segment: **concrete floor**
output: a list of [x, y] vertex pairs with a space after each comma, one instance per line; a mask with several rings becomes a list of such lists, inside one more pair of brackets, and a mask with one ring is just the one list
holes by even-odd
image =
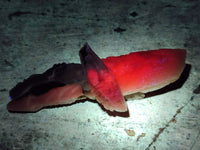
[[[200, 6], [198, 0], [162, 0], [158, 1], [122, 0], [105, 1], [99, 0], [71, 0], [66, 2], [61, 0], [38, 1], [32, 0], [28, 1], [24, 0], [1, 0], [0, 5], [0, 114], [0, 150], [37, 150], [41, 149], [46, 150], [53, 150], [57, 149], [64, 150], [90, 150], [94, 149], [98, 150], [102, 149], [109, 150], [141, 150], [145, 149], [180, 150], [196, 150], [200, 149], [200, 97], [198, 90], [194, 91], [200, 84], [200, 14]], [[153, 95], [141, 100], [128, 99], [127, 103], [129, 110], [129, 114], [119, 113], [111, 113], [104, 110], [95, 102], [88, 101], [67, 106], [48, 109], [43, 109], [36, 113], [11, 113], [7, 111], [6, 106], [9, 101], [9, 90], [15, 85], [32, 74], [44, 72], [54, 64], [64, 62], [68, 63], [73, 62], [79, 63], [79, 59], [78, 52], [85, 42], [88, 42], [95, 52], [101, 57], [126, 54], [135, 51], [164, 48], [182, 48], [187, 50], [187, 68], [184, 74], [189, 76], [182, 81], [182, 85], [177, 88], [172, 88], [160, 94], [150, 93]]]

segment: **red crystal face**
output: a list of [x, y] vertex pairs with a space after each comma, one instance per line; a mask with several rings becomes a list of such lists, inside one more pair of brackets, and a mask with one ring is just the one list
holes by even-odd
[[177, 49], [162, 49], [158, 50], [145, 51], [137, 52], [133, 52], [129, 54], [116, 57], [109, 57], [105, 59], [102, 59], [106, 66], [111, 69], [121, 89], [123, 94], [129, 94], [134, 92], [143, 92], [141, 91], [147, 92], [157, 88], [162, 87], [173, 81], [174, 81], [179, 77], [183, 70], [185, 65], [185, 60], [186, 52], [185, 50]]

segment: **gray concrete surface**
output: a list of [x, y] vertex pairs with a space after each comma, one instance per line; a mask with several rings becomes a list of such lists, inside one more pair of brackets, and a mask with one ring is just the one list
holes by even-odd
[[[144, 150], [142, 149], [163, 150], [196, 150], [200, 149], [200, 95], [193, 92], [200, 83], [200, 13], [199, 0], [158, 0], [143, 1], [135, 0], [126, 0], [122, 1], [118, 0], [109, 1], [95, 0], [72, 0], [66, 1], [62, 0], [36, 1], [32, 0], [28, 1], [24, 0], [2, 0], [0, 3], [0, 150], [56, 150], [90, 150], [94, 149], [98, 150], [102, 149], [109, 150]], [[174, 89], [139, 100], [128, 99], [127, 103], [129, 110], [129, 114], [111, 113], [104, 110], [95, 102], [87, 101], [67, 106], [42, 110], [36, 113], [11, 113], [7, 111], [6, 106], [9, 101], [8, 92], [16, 84], [32, 74], [43, 72], [54, 64], [64, 62], [68, 63], [73, 62], [79, 62], [78, 51], [85, 42], [88, 42], [95, 52], [101, 57], [125, 54], [135, 51], [164, 48], [183, 48], [187, 50], [187, 57], [186, 62], [191, 68], [186, 72], [190, 74], [181, 87]]]

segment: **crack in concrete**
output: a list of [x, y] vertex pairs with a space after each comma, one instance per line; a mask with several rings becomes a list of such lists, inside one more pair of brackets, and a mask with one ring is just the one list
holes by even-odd
[[178, 114], [182, 112], [180, 111], [186, 106], [183, 106], [181, 107], [177, 110], [175, 115], [173, 116], [171, 120], [167, 122], [167, 123], [163, 128], [159, 128], [159, 132], [156, 134], [155, 135], [153, 138], [152, 142], [151, 142], [145, 150], [149, 150], [150, 147], [156, 142], [159, 137], [168, 126], [169, 128], [169, 124], [171, 123], [175, 123], [176, 121], [176, 119], [175, 119]]
[[[149, 150], [149, 149], [156, 141], [160, 135], [162, 133], [163, 133], [164, 130], [168, 127], [169, 127], [170, 122], [171, 123], [175, 123], [176, 121], [175, 117], [180, 113], [181, 113], [181, 111], [186, 105], [187, 107], [188, 103], [189, 105], [192, 100], [193, 102], [194, 96], [191, 96], [188, 102], [186, 103], [178, 109], [177, 109], [176, 113], [172, 118], [171, 120], [167, 122], [167, 123], [163, 128], [159, 128], [159, 132], [156, 134], [155, 135], [152, 141], [145, 150]], [[200, 129], [199, 132], [196, 139], [198, 139], [200, 135]], [[192, 144], [191, 149], [192, 149], [196, 142], [196, 141]]]

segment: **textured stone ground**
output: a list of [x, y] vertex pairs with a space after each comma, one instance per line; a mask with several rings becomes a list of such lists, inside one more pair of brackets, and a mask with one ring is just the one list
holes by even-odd
[[[35, 150], [39, 149], [50, 150], [60, 149], [75, 150], [103, 149], [114, 150], [122, 149], [126, 150], [139, 149], [157, 149], [196, 150], [200, 149], [200, 97], [198, 90], [194, 91], [200, 83], [200, 24], [200, 6], [198, 0], [176, 0], [178, 1], [166, 0], [159, 1], [153, 0], [150, 1], [128, 0], [121, 1], [117, 0], [110, 1], [94, 0], [87, 0], [83, 1], [77, 0], [64, 1], [58, 0], [52, 0], [45, 2], [41, 1], [11, 0], [4, 0], [0, 2], [0, 114], [0, 149], [5, 150], [18, 150], [24, 149]], [[146, 99], [138, 100], [128, 99], [127, 103], [129, 110], [129, 114], [125, 113], [111, 113], [104, 110], [95, 102], [87, 101], [67, 106], [49, 109], [44, 109], [36, 113], [11, 113], [7, 111], [6, 106], [9, 101], [8, 92], [13, 86], [27, 77], [32, 74], [43, 72], [54, 64], [64, 62], [68, 63], [73, 62], [79, 62], [78, 51], [85, 42], [88, 42], [98, 55], [102, 57], [125, 54], [134, 51], [164, 48], [183, 48], [187, 50], [187, 56], [186, 63], [188, 64], [182, 81], [182, 85], [177, 88], [170, 88], [161, 94], [151, 93]]]

